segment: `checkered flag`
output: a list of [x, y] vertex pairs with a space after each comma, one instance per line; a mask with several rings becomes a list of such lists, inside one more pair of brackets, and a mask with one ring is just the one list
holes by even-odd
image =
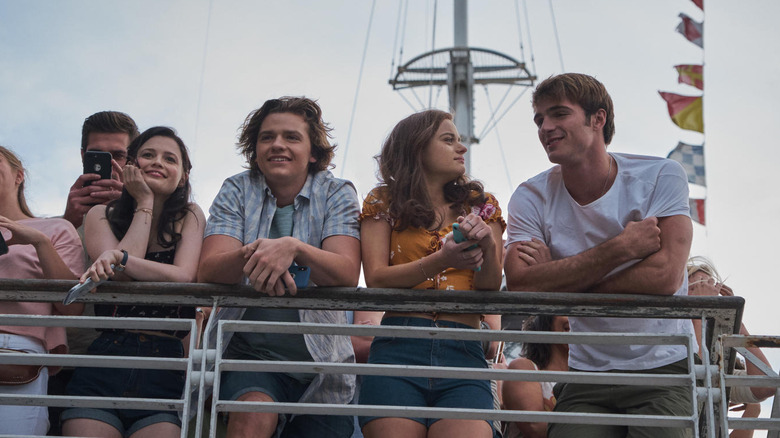
[[667, 158], [674, 160], [681, 163], [687, 174], [689, 183], [706, 186], [704, 162], [703, 145], [696, 146], [679, 142], [676, 148], [668, 154]]

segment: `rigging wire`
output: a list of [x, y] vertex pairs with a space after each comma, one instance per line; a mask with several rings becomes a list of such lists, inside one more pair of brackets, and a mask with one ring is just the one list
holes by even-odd
[[525, 61], [525, 55], [522, 34], [521, 17], [520, 13], [519, 4], [519, 0], [515, 0], [515, 7], [517, 27], [519, 43], [520, 55], [521, 55], [520, 59]]
[[503, 118], [521, 97], [527, 92], [530, 87], [525, 87], [521, 93], [511, 102], [500, 116], [496, 118], [492, 125], [485, 129], [484, 132], [490, 132]]
[[[437, 14], [437, 10], [438, 0], [434, 0], [433, 5], [432, 33], [431, 38], [431, 52], [435, 51], [435, 38], [436, 34]], [[434, 67], [434, 63], [435, 57], [430, 55], [430, 68], [429, 85], [428, 108], [432, 108], [433, 86]]]
[[548, 0], [549, 4], [555, 38], [561, 67], [561, 72], [566, 72], [564, 65], [562, 53], [559, 36], [557, 28], [557, 25], [553, 7], [552, 0]]
[[375, 8], [376, 0], [373, 0], [370, 12], [363, 51], [355, 93], [353, 103], [349, 126], [344, 150], [340, 176], [343, 176], [351, 137], [358, 99], [363, 73], [367, 51], [372, 25], [374, 12]]
[[[507, 86], [507, 89], [503, 96], [496, 107], [496, 111], [494, 111], [491, 106], [490, 113], [490, 117], [486, 123], [484, 129], [477, 138], [483, 138], [488, 134], [488, 130], [498, 111], [502, 106], [504, 102], [512, 90], [512, 86]], [[488, 93], [487, 84], [483, 84], [486, 94]]]
[[[511, 193], [514, 186], [512, 183], [511, 175], [508, 166], [506, 157], [502, 143], [498, 128], [496, 128], [496, 136], [497, 142], [501, 156], [501, 160], [502, 162], [509, 186], [509, 190]], [[492, 114], [495, 114], [490, 98], [488, 89], [487, 84], [483, 85], [489, 109]]]
[[[398, 14], [397, 18], [396, 27], [396, 34], [394, 40], [394, 44], [392, 52], [391, 68], [390, 73], [390, 79], [394, 78], [396, 61], [395, 57], [400, 35], [399, 28], [400, 30], [401, 19], [404, 2], [399, 2]], [[400, 53], [399, 55], [399, 67], [400, 65]]]
[[530, 27], [530, 23], [529, 16], [527, 8], [527, 4], [525, 0], [523, 0], [523, 6], [526, 22], [526, 30], [528, 35], [528, 39], [529, 43], [528, 44], [530, 53], [531, 61], [531, 69], [536, 76], [535, 58], [532, 43]]
[[202, 99], [205, 80], [205, 73], [207, 61], [208, 45], [210, 33], [210, 26], [213, 7], [213, 0], [210, 0], [208, 10], [205, 36], [200, 75], [197, 97], [196, 109], [195, 132], [195, 147], [197, 150], [198, 142]]

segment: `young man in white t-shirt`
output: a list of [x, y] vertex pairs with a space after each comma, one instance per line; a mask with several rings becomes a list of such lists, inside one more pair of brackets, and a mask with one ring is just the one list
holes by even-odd
[[[608, 153], [606, 148], [615, 133], [613, 104], [604, 86], [593, 77], [580, 74], [562, 74], [543, 81], [534, 92], [533, 103], [539, 138], [550, 160], [555, 166], [520, 185], [510, 200], [505, 267], [508, 289], [514, 291], [580, 292], [673, 295], [687, 295], [686, 261], [692, 238], [692, 225], [689, 215], [687, 178], [681, 166], [674, 161], [653, 157]], [[556, 386], [557, 411], [639, 414], [644, 415], [691, 415], [690, 389], [677, 387], [560, 384]], [[574, 370], [607, 372], [687, 373], [686, 347], [670, 345], [571, 345], [569, 365]], [[691, 320], [570, 317], [571, 332], [591, 332], [692, 333]], [[616, 437], [629, 436], [676, 437], [690, 436], [691, 431], [674, 428], [550, 424], [549, 437]]]

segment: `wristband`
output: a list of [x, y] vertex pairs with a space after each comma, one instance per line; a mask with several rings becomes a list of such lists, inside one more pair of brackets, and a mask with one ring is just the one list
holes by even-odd
[[125, 270], [127, 262], [128, 262], [129, 254], [126, 250], [122, 249], [121, 251], [123, 254], [123, 256], [119, 265], [114, 268], [118, 271], [123, 272]]

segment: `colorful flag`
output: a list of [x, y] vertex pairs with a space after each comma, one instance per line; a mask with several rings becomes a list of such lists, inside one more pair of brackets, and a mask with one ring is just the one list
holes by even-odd
[[678, 83], [684, 83], [695, 87], [703, 91], [703, 65], [676, 65], [675, 68], [678, 72]]
[[694, 4], [702, 10], [703, 10], [703, 4], [704, 0], [692, 0]]
[[667, 155], [667, 158], [677, 161], [682, 165], [687, 174], [689, 183], [706, 186], [704, 160], [703, 145], [690, 145], [685, 143], [679, 142], [676, 148]]
[[672, 93], [658, 91], [662, 98], [667, 102], [668, 110], [673, 122], [683, 129], [696, 131], [704, 133], [702, 96], [684, 96]]
[[695, 21], [685, 14], [681, 13], [678, 15], [682, 20], [675, 30], [680, 33], [687, 39], [698, 46], [703, 48], [703, 23], [697, 22]]
[[689, 199], [690, 215], [692, 220], [705, 226], [705, 199]]

